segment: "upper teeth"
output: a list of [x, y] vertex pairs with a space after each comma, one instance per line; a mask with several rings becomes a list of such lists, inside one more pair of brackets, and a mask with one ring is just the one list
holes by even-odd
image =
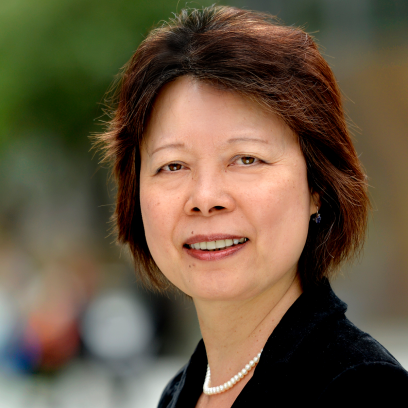
[[207, 250], [211, 250], [220, 249], [246, 242], [248, 238], [242, 238], [238, 239], [231, 239], [219, 240], [207, 242], [201, 242], [193, 244], [189, 244], [190, 248], [196, 249]]

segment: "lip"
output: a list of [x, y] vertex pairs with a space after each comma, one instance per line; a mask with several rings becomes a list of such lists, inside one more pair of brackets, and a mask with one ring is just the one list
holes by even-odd
[[222, 233], [218, 234], [204, 235], [195, 235], [191, 237], [184, 242], [184, 245], [189, 245], [201, 242], [208, 242], [220, 240], [231, 239], [235, 239], [246, 238], [244, 237], [246, 236], [242, 235], [220, 234]]
[[[205, 251], [197, 249], [189, 248], [184, 246], [183, 248], [188, 254], [194, 258], [205, 261], [216, 261], [227, 257], [233, 255], [244, 248], [250, 241], [249, 240], [241, 244], [228, 247], [215, 251]], [[191, 243], [204, 242], [202, 241], [195, 241]], [[217, 238], [220, 239], [233, 239], [231, 238]], [[215, 238], [211, 240], [216, 240]], [[236, 236], [233, 237], [236, 238]]]

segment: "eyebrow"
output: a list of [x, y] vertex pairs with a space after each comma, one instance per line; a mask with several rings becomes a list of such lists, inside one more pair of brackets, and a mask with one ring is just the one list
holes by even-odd
[[[227, 141], [228, 144], [239, 142], [255, 142], [264, 144], [268, 144], [268, 141], [262, 139], [258, 139], [249, 137], [239, 137], [235, 138], [232, 138]], [[157, 152], [164, 149], [171, 149], [182, 148], [186, 147], [184, 143], [170, 143], [162, 146], [160, 146], [154, 150], [151, 154], [151, 156]]]
[[254, 138], [248, 137], [238, 137], [236, 138], [232, 138], [228, 140], [228, 143], [245, 142], [256, 142], [264, 144], [269, 144], [269, 142], [265, 140], [261, 139]]
[[166, 149], [180, 148], [184, 148], [185, 146], [185, 144], [183, 143], [169, 143], [171, 144], [166, 144], [162, 146], [160, 146], [154, 150], [151, 154], [152, 155], [161, 150]]

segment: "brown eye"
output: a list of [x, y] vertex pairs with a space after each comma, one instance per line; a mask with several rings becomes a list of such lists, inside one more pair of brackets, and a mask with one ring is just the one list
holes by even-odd
[[177, 171], [181, 169], [182, 167], [182, 165], [178, 163], [172, 163], [168, 165], [168, 169], [171, 171]]
[[247, 156], [249, 157], [241, 157], [241, 159], [242, 163], [246, 165], [253, 164], [255, 162], [255, 158], [253, 157]]

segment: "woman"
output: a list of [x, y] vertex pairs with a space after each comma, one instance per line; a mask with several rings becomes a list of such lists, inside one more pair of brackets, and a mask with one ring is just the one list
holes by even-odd
[[176, 288], [193, 299], [203, 338], [189, 362], [167, 385], [158, 407], [195, 407], [294, 406], [304, 402], [319, 406], [398, 401], [408, 387], [408, 374], [380, 344], [351, 324], [344, 315], [347, 306], [332, 293], [328, 279], [344, 260], [351, 259], [361, 247], [364, 239], [369, 205], [366, 180], [347, 129], [339, 91], [334, 76], [310, 36], [300, 29], [280, 25], [268, 15], [226, 7], [212, 7], [201, 10], [183, 11], [166, 25], [153, 30], [140, 46], [125, 69], [120, 83], [117, 104], [108, 131], [98, 138], [105, 145], [106, 159], [113, 160], [118, 189], [115, 217], [119, 242], [128, 244], [143, 282], [158, 291]]

